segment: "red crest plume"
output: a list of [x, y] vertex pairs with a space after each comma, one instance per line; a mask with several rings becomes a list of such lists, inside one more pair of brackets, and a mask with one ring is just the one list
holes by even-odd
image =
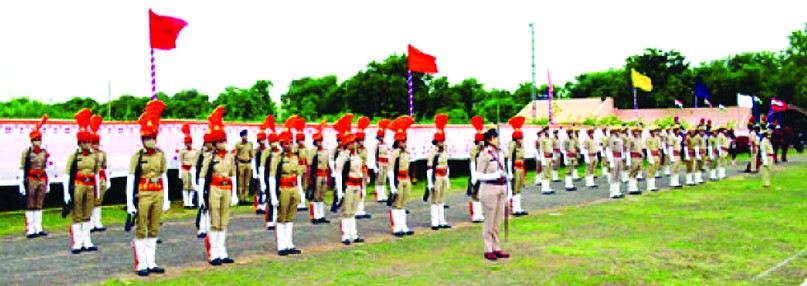
[[295, 139], [296, 141], [300, 141], [305, 140], [305, 135], [303, 132], [304, 129], [306, 124], [306, 119], [302, 117], [298, 116], [295, 122], [294, 123], [296, 131]]
[[181, 132], [185, 135], [183, 141], [186, 143], [192, 143], [192, 140], [190, 127], [190, 123], [187, 122], [183, 124], [181, 128]]
[[323, 121], [319, 123], [316, 127], [317, 132], [313, 135], [313, 141], [319, 141], [323, 140], [323, 136], [322, 131], [327, 125], [327, 119], [324, 119]]
[[226, 140], [227, 135], [226, 134], [223, 127], [224, 127], [223, 118], [225, 110], [224, 106], [217, 106], [208, 118], [209, 124], [210, 142], [215, 142], [222, 141]]
[[407, 139], [407, 135], [406, 131], [415, 121], [410, 117], [405, 115], [397, 118], [390, 124], [389, 129], [394, 130], [395, 134], [394, 140], [399, 141], [403, 141]]
[[391, 122], [389, 119], [382, 119], [382, 120], [378, 122], [378, 126], [377, 137], [384, 137], [386, 133], [385, 131], [389, 126]]
[[356, 139], [361, 140], [365, 139], [366, 134], [364, 130], [370, 125], [370, 120], [367, 116], [362, 116], [357, 120], [358, 130], [356, 135]]
[[41, 120], [34, 128], [29, 134], [29, 139], [34, 140], [32, 139], [41, 138], [42, 135], [40, 131], [41, 127], [46, 123], [49, 117], [47, 115], [43, 115], [42, 119]]
[[294, 128], [297, 118], [298, 117], [295, 115], [288, 118], [287, 119], [284, 123], [284, 128], [280, 135], [279, 136], [279, 141], [290, 141], [292, 140], [292, 136], [291, 129]]
[[77, 139], [79, 142], [84, 141], [91, 141], [91, 135], [89, 127], [91, 119], [92, 113], [90, 109], [85, 108], [77, 112], [74, 116], [79, 127], [79, 131], [77, 134]]
[[483, 132], [484, 124], [484, 120], [482, 116], [477, 115], [471, 118], [471, 122], [472, 126], [476, 129], [476, 133], [474, 137], [474, 141], [483, 141], [484, 139]]
[[336, 138], [337, 136], [337, 140], [341, 140], [343, 136], [350, 132], [351, 125], [353, 120], [353, 114], [345, 114], [335, 123], [333, 128], [337, 131]]
[[525, 117], [523, 116], [515, 116], [509, 120], [509, 124], [511, 125], [514, 130], [512, 137], [514, 139], [522, 139], [523, 137], [523, 132], [521, 131], [521, 127], [522, 127], [525, 121]]
[[93, 115], [90, 120], [91, 140], [94, 142], [100, 142], [100, 136], [98, 132], [103, 121], [103, 118], [99, 115]]
[[435, 126], [437, 130], [436, 131], [434, 135], [434, 140], [437, 141], [444, 141], [445, 139], [445, 132], [444, 130], [448, 120], [448, 115], [444, 114], [437, 114], [434, 119], [435, 121]]

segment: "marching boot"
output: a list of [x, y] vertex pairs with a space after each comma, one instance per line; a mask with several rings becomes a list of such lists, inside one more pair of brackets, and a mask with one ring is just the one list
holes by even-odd
[[351, 242], [350, 237], [350, 232], [348, 218], [342, 218], [340, 222], [341, 240], [344, 245], [350, 245]]
[[24, 212], [26, 231], [26, 237], [30, 239], [36, 237], [35, 215], [35, 211], [31, 211], [28, 210], [24, 211]]
[[147, 265], [148, 265], [146, 254], [146, 246], [145, 248], [146, 239], [134, 239], [132, 242], [133, 252], [134, 250], [134, 255], [135, 271], [138, 276], [148, 276], [149, 274]]
[[298, 211], [302, 210], [306, 210], [308, 206], [307, 206], [305, 193], [303, 191], [301, 188], [298, 188], [298, 192], [300, 196], [300, 199], [298, 203], [297, 208]]
[[552, 181], [554, 182], [558, 182], [560, 181], [559, 177], [558, 172], [557, 170], [553, 170], [551, 171]]
[[536, 173], [535, 180], [535, 184], [536, 186], [540, 186], [542, 184], [541, 175], [540, 173]]
[[520, 216], [527, 215], [528, 215], [528, 212], [523, 209], [522, 206], [522, 195], [520, 194], [515, 194], [517, 195], [513, 195], [515, 201], [514, 208], [517, 210], [516, 215]]
[[566, 176], [565, 179], [565, 189], [568, 191], [574, 191], [577, 189], [573, 184], [573, 178], [569, 176]]
[[646, 183], [647, 185], [647, 191], [658, 191], [658, 190], [655, 183], [657, 178], [653, 177], [652, 178], [648, 178]]
[[471, 204], [472, 217], [471, 218], [473, 223], [480, 223], [484, 221], [484, 216], [482, 212], [481, 202], [473, 202], [473, 201], [469, 204]]
[[73, 254], [77, 254], [81, 252], [83, 250], [82, 247], [82, 236], [83, 232], [82, 227], [82, 223], [73, 223], [70, 228], [71, 242], [71, 251]]
[[680, 183], [680, 175], [678, 174], [672, 174], [671, 176], [670, 183], [670, 187], [678, 189], [682, 187]]
[[628, 183], [629, 179], [628, 176], [628, 172], [626, 171], [621, 171], [620, 176], [621, 174], [621, 183]]
[[218, 257], [221, 259], [221, 263], [230, 264], [230, 263], [234, 263], [234, 259], [230, 258], [229, 259], [228, 253], [226, 249], [226, 231], [219, 231], [218, 238], [218, 242], [219, 246], [218, 249], [219, 253]]
[[612, 179], [611, 174], [607, 172], [603, 172], [604, 175], [606, 179], [607, 184], [611, 184], [612, 183]]
[[580, 177], [579, 176], [578, 171], [575, 167], [575, 169], [572, 169], [572, 177], [573, 181], [580, 181]]
[[695, 184], [692, 177], [693, 177], [692, 173], [687, 173], [685, 176], [685, 182], [687, 186], [694, 186]]
[[439, 217], [438, 219], [439, 212], [438, 208], [441, 206], [437, 204], [430, 204], [430, 221], [431, 229], [434, 230], [438, 230], [440, 229], [439, 224]]
[[91, 215], [92, 219], [91, 220], [93, 224], [93, 228], [92, 228], [91, 232], [102, 232], [106, 231], [106, 227], [104, 227], [101, 221], [101, 215], [102, 211], [101, 207], [94, 207]]
[[218, 266], [222, 265], [219, 253], [219, 245], [220, 247], [219, 240], [220, 240], [219, 235], [220, 231], [212, 231], [207, 235], [206, 242], [208, 249], [208, 260], [211, 265]]
[[717, 174], [717, 170], [715, 169], [711, 169], [709, 170], [710, 176], [710, 180], [713, 181], [717, 181], [718, 179]]
[[317, 202], [318, 205], [320, 216], [319, 222], [322, 223], [330, 223], [330, 222], [325, 216], [325, 203], [323, 202]]
[[618, 199], [623, 197], [623, 196], [620, 191], [620, 183], [616, 182], [609, 185], [609, 189], [610, 195], [609, 193], [610, 198], [614, 199]]
[[705, 182], [702, 179], [702, 175], [701, 170], [697, 170], [694, 174], [694, 183], [700, 184]]
[[642, 171], [640, 170], [637, 175], [636, 178], [636, 179], [640, 181], [640, 180], [644, 180], [644, 176]]
[[721, 179], [725, 179], [726, 177], [726, 169], [723, 167], [719, 167], [718, 170], [718, 178]]
[[551, 187], [550, 183], [548, 179], [544, 179], [542, 182], [541, 188], [541, 193], [545, 195], [552, 194], [554, 193], [554, 190], [551, 189]]
[[664, 175], [666, 176], [670, 176], [671, 174], [671, 170], [670, 166], [665, 166], [664, 171]]
[[156, 264], [156, 250], [157, 238], [146, 238], [146, 248], [148, 271], [150, 273], [163, 273], [166, 271], [161, 267]]
[[406, 234], [404, 234], [400, 226], [400, 220], [398, 212], [398, 210], [394, 209], [390, 209], [389, 212], [390, 217], [391, 231], [394, 236], [399, 237], [401, 237]]
[[445, 209], [443, 206], [443, 204], [441, 204], [438, 209], [439, 209], [438, 215], [440, 228], [451, 228], [451, 225], [448, 224], [446, 219], [445, 216]]
[[642, 192], [638, 190], [637, 181], [638, 180], [634, 178], [630, 178], [628, 182], [628, 194], [631, 195], [637, 195], [642, 193]]
[[183, 199], [183, 207], [187, 209], [188, 209], [191, 207], [190, 200], [190, 195], [189, 191], [185, 190], [182, 191]]
[[92, 224], [91, 222], [83, 222], [82, 225], [82, 249], [86, 249], [88, 251], [97, 251], [98, 247], [93, 244], [91, 240], [91, 236]]
[[401, 219], [402, 225], [401, 225], [403, 232], [407, 235], [413, 235], [414, 233], [415, 232], [408, 228], [407, 221], [408, 220], [407, 216], [408, 216], [405, 211], [406, 210], [400, 210], [401, 212]]
[[385, 185], [376, 185], [375, 187], [376, 201], [380, 203], [381, 202], [385, 202], [387, 201], [387, 197], [385, 187]]
[[289, 223], [285, 223], [286, 233], [286, 241], [288, 248], [289, 255], [290, 254], [300, 254], [303, 252], [294, 246], [293, 239], [293, 223], [291, 222], [287, 222]]
[[281, 223], [279, 223], [275, 226], [276, 244], [277, 242], [278, 254], [281, 256], [287, 256], [288, 254], [288, 245], [286, 241], [286, 233], [285, 224]]
[[350, 220], [351, 226], [351, 238], [353, 243], [362, 243], [366, 240], [358, 236], [358, 233], [357, 222], [355, 218], [351, 218]]
[[35, 210], [34, 212], [33, 210], [34, 220], [34, 231], [37, 237], [38, 236], [47, 236], [48, 234], [43, 230], [42, 223], [42, 210]]

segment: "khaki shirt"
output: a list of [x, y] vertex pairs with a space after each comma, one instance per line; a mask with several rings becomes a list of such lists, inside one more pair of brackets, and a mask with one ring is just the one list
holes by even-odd
[[[299, 165], [299, 161], [297, 157], [294, 153], [278, 153], [273, 154], [272, 163], [270, 170], [270, 176], [274, 177], [279, 173], [281, 177], [298, 176], [300, 167]], [[277, 182], [278, 186], [280, 186], [281, 182]]]
[[542, 137], [539, 139], [540, 143], [540, 149], [543, 153], [545, 158], [546, 157], [551, 156], [553, 153], [553, 141], [551, 138], [547, 137]]
[[296, 155], [298, 158], [298, 163], [300, 168], [299, 173], [300, 176], [304, 176], [309, 164], [309, 154], [312, 150], [304, 146], [298, 146], [297, 150], [296, 151]]
[[247, 142], [245, 143], [241, 141], [238, 141], [235, 145], [234, 151], [236, 156], [236, 160], [242, 161], [238, 163], [247, 163], [252, 160], [253, 156], [253, 146], [251, 142]]
[[107, 155], [105, 151], [99, 149], [92, 151], [97, 155], [99, 164], [99, 169], [107, 169]]
[[179, 161], [180, 161], [182, 165], [189, 165], [193, 167], [197, 164], [198, 154], [198, 150], [194, 149], [190, 149], [184, 148], [185, 149], [181, 149], [179, 156]]
[[158, 178], [167, 171], [167, 166], [163, 151], [156, 149], [154, 150], [153, 154], [149, 154], [145, 149], [141, 149], [132, 156], [130, 165], [129, 174], [134, 174], [138, 164], [138, 159], [142, 151], [142, 157], [139, 163], [141, 164], [141, 178], [149, 179]]
[[[427, 158], [427, 168], [431, 169], [440, 167], [447, 168], [448, 164], [448, 153], [446, 148], [439, 152], [439, 147], [433, 145]], [[436, 162], [436, 166], [433, 166], [432, 162], [434, 161], [435, 157], [437, 157]]]
[[[311, 171], [320, 170], [326, 170], [329, 168], [328, 163], [328, 150], [322, 148], [318, 148], [320, 149], [309, 151], [309, 157], [307, 161], [311, 163]], [[317, 162], [314, 162], [314, 158], [315, 154], [317, 157]]]
[[768, 156], [769, 156], [774, 153], [772, 145], [769, 139], [767, 138], [763, 138], [760, 144], [761, 151], [762, 151]]
[[[30, 159], [30, 170], [45, 170], [47, 167], [47, 165], [49, 154], [43, 147], [38, 154], [31, 149], [29, 157], [28, 155], [27, 157], [29, 149], [25, 149], [21, 155], [21, 159], [20, 170], [24, 169], [26, 161]], [[69, 168], [65, 170], [69, 170]], [[25, 174], [26, 176], [29, 174]], [[29, 147], [30, 148], [34, 147]]]
[[613, 153], [614, 158], [625, 158], [626, 156], [623, 149], [624, 148], [622, 139], [617, 136], [613, 136], [608, 140], [609, 144], [609, 147]]
[[[341, 176], [345, 164], [349, 162], [348, 169], [348, 178], [363, 178], [363, 168], [365, 160], [361, 158], [361, 155], [353, 152], [347, 151], [349, 152], [340, 153], [344, 155], [338, 157], [336, 163], [336, 168]], [[347, 177], [343, 179], [348, 179]]]
[[80, 151], [71, 153], [67, 161], [67, 165], [66, 169], [68, 173], [74, 160], [78, 161], [77, 162], [77, 174], [93, 175], [97, 174], [100, 168], [98, 157], [96, 153], [91, 152], [85, 155]]
[[565, 142], [564, 146], [567, 153], [570, 157], [574, 157], [580, 153], [579, 148], [579, 141], [577, 137], [575, 136], [570, 136], [570, 138]]
[[[271, 148], [267, 148], [262, 154], [262, 156], [260, 159], [260, 165], [261, 167], [265, 167], [267, 163], [267, 161], [275, 162], [274, 159], [279, 156], [280, 152], [279, 148], [273, 145]], [[268, 166], [266, 171], [264, 172], [269, 172], [272, 166]]]
[[399, 171], [408, 171], [410, 163], [410, 156], [406, 150], [398, 148], [399, 149], [394, 149], [390, 158], [392, 166], [391, 164], [390, 168], [394, 168], [395, 160], [397, 160], [398, 168]]
[[495, 148], [493, 146], [483, 147], [477, 159], [477, 164], [476, 168], [478, 173], [487, 174], [495, 174], [504, 171], [502, 168], [504, 166], [503, 161], [504, 155], [501, 151]]
[[210, 166], [211, 162], [215, 162], [212, 168], [212, 174], [213, 176], [229, 178], [235, 176], [236, 172], [235, 167], [235, 155], [230, 152], [225, 152], [221, 152], [213, 153], [212, 152], [210, 156], [206, 156], [203, 162], [199, 177], [204, 178], [207, 176], [207, 171]]
[[593, 156], [595, 155], [597, 151], [597, 146], [598, 148], [596, 141], [590, 137], [588, 137], [583, 140], [582, 145], [586, 150], [588, 156]]
[[382, 158], [389, 159], [390, 147], [386, 144], [378, 143], [376, 147], [376, 161], [377, 165], [380, 164], [389, 164], [387, 163], [380, 163], [378, 162], [379, 158]]
[[660, 150], [661, 146], [660, 138], [656, 136], [649, 136], [645, 141], [645, 147], [649, 152], [652, 151], [656, 151]]
[[727, 137], [723, 133], [719, 133], [721, 134], [718, 134], [716, 141], [718, 147], [724, 150], [723, 151], [723, 152], [728, 151], [728, 150], [730, 147], [730, 143]]
[[470, 151], [470, 158], [469, 158], [471, 163], [476, 163], [477, 158], [480, 153], [481, 149], [482, 151], [483, 145], [481, 144], [477, 145], [475, 145]]

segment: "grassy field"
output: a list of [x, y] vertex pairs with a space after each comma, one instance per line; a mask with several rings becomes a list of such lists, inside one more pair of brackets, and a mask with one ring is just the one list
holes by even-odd
[[757, 276], [804, 249], [807, 244], [807, 223], [802, 219], [807, 207], [807, 189], [802, 180], [807, 174], [807, 169], [801, 165], [775, 171], [775, 188], [762, 189], [759, 177], [741, 176], [699, 187], [656, 193], [617, 201], [550, 210], [513, 220], [509, 241], [503, 247], [513, 255], [512, 259], [490, 262], [483, 260], [479, 225], [432, 233], [422, 233], [411, 239], [391, 240], [329, 251], [321, 251], [290, 259], [268, 255], [237, 266], [213, 269], [208, 267], [195, 268], [158, 280], [108, 280], [105, 285], [151, 284], [168, 285], [258, 285], [319, 284], [364, 285], [386, 284], [397, 285], [572, 285], [583, 284], [640, 285], [798, 285], [807, 275], [807, 258], [800, 256], [765, 276]]

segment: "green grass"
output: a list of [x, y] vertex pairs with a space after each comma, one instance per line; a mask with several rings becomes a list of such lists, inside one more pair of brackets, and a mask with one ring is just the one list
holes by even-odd
[[807, 275], [807, 257], [800, 257], [763, 279], [751, 281], [753, 277], [774, 266], [807, 246], [807, 223], [802, 219], [807, 207], [807, 189], [801, 181], [807, 174], [807, 169], [800, 165], [774, 171], [776, 187], [762, 190], [760, 178], [741, 176], [699, 187], [649, 194], [610, 203], [568, 207], [552, 210], [556, 215], [547, 215], [547, 211], [512, 220], [509, 242], [504, 243], [504, 249], [514, 255], [512, 259], [489, 262], [483, 259], [479, 225], [423, 234], [410, 238], [343, 248], [291, 258], [279, 258], [272, 253], [245, 264], [213, 269], [208, 267], [194, 268], [163, 279], [108, 280], [105, 285], [120, 285], [153, 283], [160, 285], [293, 285], [306, 284], [372, 285], [379, 284], [408, 285], [583, 285], [597, 284], [620, 285], [798, 285]]

